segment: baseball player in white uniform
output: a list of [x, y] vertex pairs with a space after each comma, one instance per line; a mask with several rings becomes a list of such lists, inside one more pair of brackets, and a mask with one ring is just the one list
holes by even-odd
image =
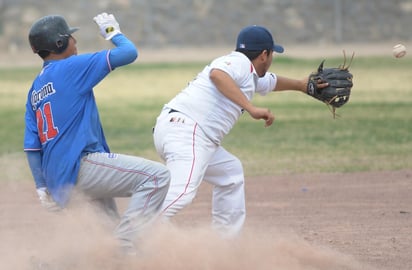
[[[274, 116], [268, 108], [256, 107], [250, 102], [255, 93], [265, 95], [273, 91], [294, 90], [306, 93], [308, 78], [299, 80], [278, 76], [268, 71], [273, 59], [273, 52], [282, 53], [284, 50], [282, 46], [275, 44], [271, 33], [264, 27], [254, 25], [243, 28], [237, 38], [236, 50], [227, 55], [217, 58], [204, 68], [193, 81], [188, 84], [186, 88], [165, 105], [157, 119], [153, 134], [155, 147], [160, 156], [165, 162], [171, 173], [171, 181], [168, 193], [163, 205], [163, 216], [171, 217], [192, 202], [203, 179], [213, 185], [212, 212], [212, 226], [226, 237], [232, 237], [239, 233], [244, 223], [246, 211], [245, 206], [244, 175], [241, 161], [222, 147], [221, 143], [225, 135], [229, 133], [232, 128], [244, 111], [248, 112], [253, 119], [261, 119], [265, 121], [265, 127], [270, 126], [274, 120]], [[318, 87], [323, 89], [327, 84], [319, 83]]]

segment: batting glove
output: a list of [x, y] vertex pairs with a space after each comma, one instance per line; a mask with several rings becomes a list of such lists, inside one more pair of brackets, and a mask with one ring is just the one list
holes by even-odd
[[54, 212], [61, 210], [61, 209], [56, 203], [51, 196], [49, 192], [46, 187], [41, 187], [36, 190], [41, 204], [45, 209], [49, 211]]
[[107, 40], [109, 40], [116, 35], [122, 32], [120, 30], [119, 24], [116, 20], [113, 14], [102, 13], [93, 18], [93, 19], [96, 23], [99, 26], [101, 35]]

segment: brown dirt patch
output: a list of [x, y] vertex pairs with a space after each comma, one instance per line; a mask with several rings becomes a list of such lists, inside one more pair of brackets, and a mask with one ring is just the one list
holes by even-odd
[[[384, 270], [395, 269], [412, 269], [412, 261], [410, 257], [412, 253], [412, 171], [407, 169], [402, 171], [322, 174], [272, 176], [251, 178], [247, 179], [246, 187], [247, 191], [247, 214], [246, 231], [258, 232], [258, 236], [265, 235], [275, 241], [280, 237], [294, 235], [313, 246], [329, 249], [337, 252], [344, 257], [348, 256], [359, 265], [354, 268], [349, 267], [344, 269], [379, 269]], [[205, 219], [199, 212], [205, 214], [210, 212], [210, 188], [205, 183], [194, 204], [179, 218], [181, 222], [190, 219]], [[298, 244], [295, 249], [298, 253], [300, 248]], [[321, 267], [313, 269], [327, 269]], [[297, 269], [309, 269], [304, 267]]]
[[[71, 209], [59, 214], [47, 213], [39, 206], [31, 180], [20, 180], [30, 178], [24, 162], [19, 161], [3, 170], [5, 178], [0, 189], [1, 210], [0, 237], [0, 259], [3, 269], [157, 269], [297, 269], [376, 269], [381, 270], [412, 269], [412, 195], [412, 170], [388, 172], [376, 172], [270, 176], [248, 178], [246, 184], [248, 213], [244, 234], [236, 240], [226, 241], [219, 238], [209, 230], [211, 187], [207, 184], [202, 185], [196, 200], [176, 217], [170, 226], [162, 224], [147, 232], [141, 241], [142, 255], [137, 258], [125, 259], [116, 255], [108, 224], [103, 225], [101, 220], [86, 202], [77, 202]], [[121, 199], [118, 204], [123, 208], [127, 200]]]

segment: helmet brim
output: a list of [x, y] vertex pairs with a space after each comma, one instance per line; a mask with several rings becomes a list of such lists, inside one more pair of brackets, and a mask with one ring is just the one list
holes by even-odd
[[72, 27], [70, 28], [69, 29], [69, 33], [72, 34], [80, 29], [81, 28], [76, 27]]

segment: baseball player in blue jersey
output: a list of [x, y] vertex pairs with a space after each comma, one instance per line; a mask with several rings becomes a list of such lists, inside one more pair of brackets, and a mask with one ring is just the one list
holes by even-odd
[[[221, 146], [224, 136], [228, 134], [241, 115], [245, 110], [253, 119], [261, 119], [265, 121], [265, 126], [270, 126], [274, 120], [274, 116], [268, 108], [256, 107], [250, 102], [254, 94], [266, 95], [272, 91], [294, 90], [305, 93], [309, 78], [299, 79], [294, 79], [278, 76], [268, 71], [273, 59], [273, 52], [280, 53], [284, 51], [283, 47], [275, 43], [271, 34], [266, 28], [259, 26], [249, 26], [241, 30], [237, 38], [236, 50], [227, 55], [217, 58], [204, 68], [188, 86], [164, 106], [157, 119], [153, 134], [155, 147], [171, 172], [171, 183], [163, 207], [163, 213], [165, 217], [171, 217], [193, 201], [200, 183], [204, 180], [212, 184], [213, 188], [212, 208], [213, 226], [226, 237], [232, 237], [239, 233], [244, 223], [246, 212], [245, 206], [244, 175], [241, 161]], [[327, 84], [319, 83], [317, 88], [325, 88]]]
[[[54, 15], [46, 16], [36, 21], [32, 26], [29, 33], [29, 39], [33, 52], [38, 54], [44, 61], [42, 69], [33, 82], [28, 94], [26, 105], [24, 147], [41, 204], [49, 210], [56, 210], [66, 207], [73, 192], [78, 191], [88, 196], [100, 206], [113, 218], [120, 219], [114, 235], [120, 240], [121, 247], [128, 251], [134, 251], [134, 238], [144, 226], [158, 215], [169, 185], [170, 174], [166, 166], [160, 163], [133, 156], [111, 153], [105, 139], [94, 96], [93, 88], [116, 68], [133, 62], [137, 57], [137, 48], [121, 31], [118, 23], [112, 14], [101, 13], [94, 18], [103, 37], [112, 42], [114, 48], [93, 53], [77, 55], [76, 40], [72, 35], [79, 28], [70, 28], [62, 16]], [[119, 217], [114, 197], [130, 197], [130, 201], [124, 215]]]

